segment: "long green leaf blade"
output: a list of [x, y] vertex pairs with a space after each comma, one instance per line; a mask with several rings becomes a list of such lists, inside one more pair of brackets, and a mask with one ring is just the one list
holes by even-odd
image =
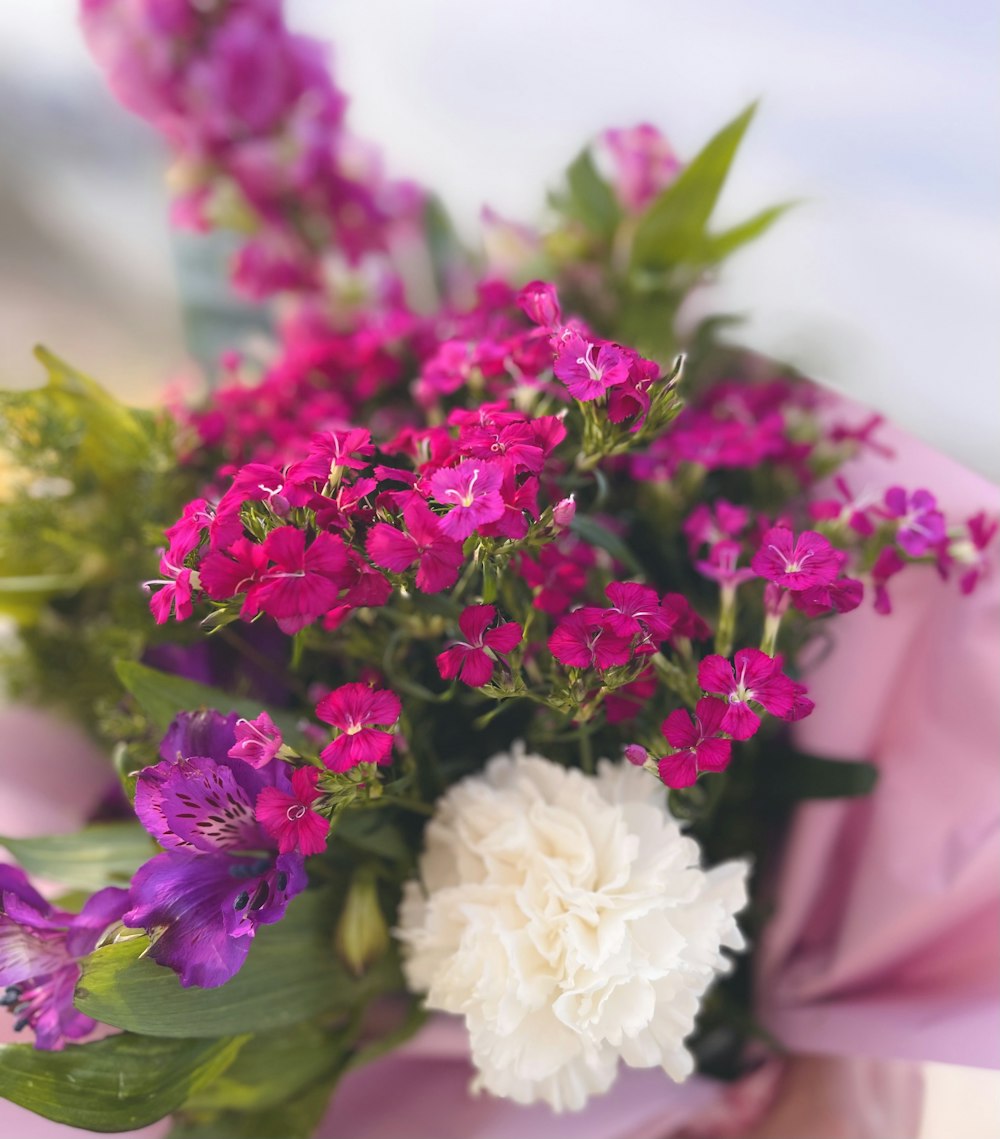
[[199, 1040], [178, 1038], [169, 1040], [125, 1034], [82, 1045], [70, 1045], [60, 1052], [39, 1051], [29, 1045], [0, 1045], [0, 1094], [15, 1103], [56, 1122], [100, 1132], [127, 1131], [153, 1123], [177, 1109], [198, 1090], [221, 1075], [237, 1055], [245, 1039]]

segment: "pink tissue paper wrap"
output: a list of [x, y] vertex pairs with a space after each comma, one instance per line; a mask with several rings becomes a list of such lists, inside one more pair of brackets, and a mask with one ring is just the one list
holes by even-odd
[[[836, 649], [807, 676], [817, 711], [799, 726], [799, 746], [817, 755], [874, 760], [881, 772], [878, 787], [868, 799], [811, 803], [797, 812], [775, 882], [776, 911], [759, 949], [759, 1015], [796, 1056], [768, 1062], [746, 1079], [727, 1087], [698, 1077], [676, 1086], [659, 1072], [624, 1069], [612, 1090], [581, 1113], [564, 1115], [467, 1094], [472, 1074], [461, 1022], [437, 1016], [402, 1049], [344, 1078], [318, 1133], [324, 1139], [513, 1139], [536, 1134], [561, 1139], [913, 1139], [919, 1129], [923, 1086], [915, 1060], [1000, 1067], [1000, 727], [997, 694], [1000, 665], [1000, 574], [993, 574], [968, 598], [929, 569], [911, 568], [890, 583], [894, 613], [880, 618], [867, 598], [862, 609], [835, 620]], [[96, 807], [107, 787], [108, 765], [78, 731], [41, 713], [9, 707], [0, 711], [0, 833], [23, 836], [73, 830]], [[885, 427], [879, 437], [897, 452], [891, 463], [869, 454], [845, 471], [854, 490], [900, 485], [931, 488], [950, 517], [959, 521], [981, 509], [1000, 513], [998, 488], [913, 439]], [[29, 1139], [66, 1139], [83, 1133], [42, 1119], [0, 1100], [0, 1135]], [[9, 1017], [1, 1018], [0, 1041], [15, 1041]], [[134, 1133], [152, 1139], [168, 1131], [162, 1123]]]

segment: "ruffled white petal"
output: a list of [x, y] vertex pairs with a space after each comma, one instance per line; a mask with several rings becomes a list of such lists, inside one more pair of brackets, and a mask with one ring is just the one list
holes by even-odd
[[448, 790], [428, 827], [419, 880], [406, 884], [396, 932], [404, 948], [404, 967], [410, 988], [426, 994], [427, 1007], [465, 1016], [477, 1076], [474, 1086], [521, 1103], [547, 1102], [556, 1110], [578, 1109], [612, 1084], [620, 1060], [635, 1067], [661, 1067], [675, 1081], [688, 1077], [694, 1064], [683, 1042], [693, 1028], [701, 998], [715, 976], [730, 966], [721, 949], [743, 947], [734, 915], [746, 904], [747, 864], [738, 861], [701, 871], [697, 843], [684, 836], [665, 808], [662, 787], [636, 767], [603, 762], [594, 778], [519, 751], [495, 757], [480, 776], [470, 777]]

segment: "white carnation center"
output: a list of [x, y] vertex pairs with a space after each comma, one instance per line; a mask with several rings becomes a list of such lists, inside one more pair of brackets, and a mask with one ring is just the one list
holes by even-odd
[[662, 788], [639, 768], [602, 762], [594, 779], [536, 756], [497, 755], [481, 775], [462, 780], [439, 801], [420, 863], [420, 880], [406, 884], [397, 933], [404, 947], [405, 971], [410, 988], [427, 994], [427, 1007], [466, 1017], [478, 1087], [525, 1104], [543, 1100], [557, 1110], [582, 1108], [589, 1095], [608, 1090], [620, 1059], [635, 1067], [661, 1066], [672, 1079], [683, 1080], [694, 1066], [683, 1040], [692, 1030], [700, 1000], [716, 974], [730, 967], [720, 948], [744, 945], [733, 916], [746, 904], [747, 864], [735, 861], [702, 872], [697, 843], [682, 834], [664, 806]]

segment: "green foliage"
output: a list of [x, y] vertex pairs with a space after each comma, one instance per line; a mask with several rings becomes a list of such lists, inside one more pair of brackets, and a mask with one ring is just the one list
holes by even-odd
[[566, 171], [566, 193], [557, 198], [557, 203], [564, 213], [582, 223], [589, 230], [598, 235], [610, 239], [622, 217], [622, 211], [611, 188], [598, 172], [589, 147], [581, 151]]
[[[131, 694], [152, 725], [162, 733], [166, 730], [179, 712], [211, 708], [226, 714], [234, 712], [249, 719], [255, 718], [265, 709], [260, 701], [236, 697], [225, 691], [152, 668], [134, 661], [122, 660], [115, 662], [114, 670], [123, 687]], [[281, 730], [287, 742], [294, 743], [301, 738], [295, 716], [269, 708], [268, 712], [274, 722]]]
[[0, 612], [13, 616], [19, 627], [20, 647], [4, 662], [14, 697], [60, 705], [93, 730], [95, 705], [116, 698], [117, 690], [110, 664], [117, 657], [136, 657], [150, 638], [148, 607], [139, 582], [155, 574], [157, 535], [175, 516], [193, 488], [193, 477], [179, 472], [173, 447], [174, 427], [168, 415], [127, 408], [92, 381], [41, 348], [36, 353], [48, 372], [47, 384], [31, 391], [0, 393], [0, 464], [7, 468], [0, 512]]
[[50, 1120], [101, 1132], [125, 1131], [148, 1125], [180, 1107], [185, 1101], [224, 1072], [238, 1054], [244, 1038], [204, 1040], [182, 1038], [169, 1039], [125, 1034], [82, 1045], [68, 1045], [62, 1052], [39, 1051], [28, 1045], [0, 1045], [0, 1095]]
[[702, 150], [654, 200], [640, 219], [632, 242], [631, 261], [632, 269], [665, 269], [683, 262], [697, 263], [705, 259], [707, 226], [725, 182], [739, 146], [756, 110], [753, 104], [715, 135]]
[[127, 886], [135, 870], [155, 853], [154, 845], [145, 830], [135, 820], [95, 824], [71, 834], [16, 839], [0, 836], [0, 842], [28, 873], [49, 879], [71, 888], [95, 891], [108, 886]]
[[309, 891], [292, 901], [282, 922], [258, 930], [245, 965], [231, 981], [215, 989], [182, 988], [175, 973], [142, 956], [148, 945], [144, 936], [102, 947], [84, 960], [76, 995], [77, 1008], [98, 1020], [139, 1034], [170, 1037], [213, 1037], [223, 1034], [252, 1033], [286, 1028], [314, 1018], [349, 1015], [376, 994], [403, 986], [394, 957], [388, 954], [359, 981], [335, 959], [331, 946], [332, 930], [341, 901], [341, 891], [327, 888]]

